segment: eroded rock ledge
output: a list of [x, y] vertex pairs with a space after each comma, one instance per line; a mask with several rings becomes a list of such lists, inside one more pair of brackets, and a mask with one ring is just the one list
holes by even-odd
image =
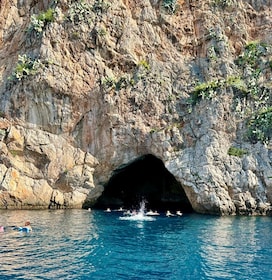
[[94, 167], [98, 165], [98, 161], [91, 155], [75, 147], [66, 139], [61, 136], [54, 135], [50, 133], [9, 123], [6, 119], [0, 119], [1, 135], [0, 148], [0, 176], [1, 180], [0, 185], [0, 202], [1, 208], [12, 209], [63, 208], [81, 208], [83, 203], [87, 201], [90, 195], [92, 200], [99, 196], [99, 189], [94, 187], [93, 178]]
[[[271, 136], [272, 110], [271, 57], [272, 53], [271, 2], [263, 0], [217, 1], [208, 0], [200, 1], [115, 0], [111, 1], [89, 0], [83, 1], [61, 0], [57, 1], [11, 0], [2, 0], [0, 8], [0, 116], [0, 208], [54, 208], [92, 206], [120, 168], [150, 154], [160, 161], [171, 174], [195, 212], [222, 215], [270, 215], [272, 199], [272, 153]], [[135, 170], [137, 176], [141, 176], [140, 168]]]

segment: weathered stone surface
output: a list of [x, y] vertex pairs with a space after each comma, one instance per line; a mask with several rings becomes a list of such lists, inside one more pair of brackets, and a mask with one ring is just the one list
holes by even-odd
[[95, 187], [93, 181], [93, 175], [94, 169], [98, 162], [94, 157], [78, 148], [73, 147], [67, 139], [44, 131], [23, 127], [19, 125], [12, 125], [6, 129], [6, 135], [4, 139], [1, 143], [0, 164], [1, 185], [0, 192], [0, 207], [5, 208], [46, 208], [81, 207], [86, 200], [91, 189]]
[[[272, 154], [270, 141], [253, 143], [245, 137], [248, 112], [255, 112], [264, 108], [254, 100], [248, 101], [242, 90], [231, 86], [211, 88], [208, 98], [202, 98], [193, 106], [190, 98], [197, 84], [219, 80], [226, 80], [230, 77], [241, 78], [248, 89], [263, 89], [262, 94], [271, 95], [271, 53], [272, 35], [271, 1], [260, 0], [254, 1], [172, 1], [177, 4], [166, 8], [163, 1], [120, 1], [85, 1], [85, 6], [69, 0], [53, 1], [41, 1], [25, 0], [17, 2], [10, 0], [2, 0], [0, 10], [0, 112], [3, 117], [0, 121], [0, 207], [80, 207], [84, 204], [92, 205], [103, 190], [103, 186], [109, 179], [114, 169], [144, 154], [152, 154], [161, 159], [167, 168], [182, 185], [195, 212], [232, 215], [271, 214], [272, 190]], [[237, 60], [249, 42], [260, 40], [268, 46], [267, 56], [258, 57], [258, 80], [252, 80], [253, 65], [242, 66]], [[32, 74], [24, 75], [22, 79], [7, 79], [14, 73], [19, 55], [27, 54], [33, 61], [39, 59], [39, 68]], [[55, 12], [55, 20], [47, 23], [40, 33], [29, 29], [32, 15], [47, 11], [50, 6]], [[247, 152], [240, 157], [228, 154], [229, 148], [235, 146]], [[271, 107], [271, 98], [267, 98], [263, 104]]]

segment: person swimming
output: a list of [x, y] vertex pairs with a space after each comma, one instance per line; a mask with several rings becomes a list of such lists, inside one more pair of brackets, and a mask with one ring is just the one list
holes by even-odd
[[24, 226], [16, 228], [19, 230], [17, 231], [24, 232], [31, 232], [32, 231], [32, 227], [31, 226], [30, 221], [26, 221]]
[[184, 214], [182, 212], [178, 210], [177, 212], [176, 210], [176, 215], [181, 216]]
[[169, 211], [169, 210], [167, 210], [166, 215], [167, 217], [176, 216]]
[[0, 226], [0, 232], [4, 232], [5, 230], [4, 226]]
[[30, 231], [32, 231], [32, 227], [31, 226], [30, 221], [26, 221], [25, 224], [24, 228], [26, 228]]
[[149, 216], [157, 216], [160, 214], [156, 211], [153, 211], [151, 210], [147, 212], [146, 215]]

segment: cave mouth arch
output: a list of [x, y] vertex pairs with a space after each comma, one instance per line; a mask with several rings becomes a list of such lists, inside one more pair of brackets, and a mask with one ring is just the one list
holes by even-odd
[[192, 206], [183, 189], [182, 186], [166, 168], [160, 159], [151, 154], [147, 154], [141, 156], [126, 164], [122, 165], [113, 171], [112, 175], [108, 182], [104, 186], [104, 190], [102, 194], [98, 199], [93, 208], [104, 209], [108, 208], [115, 209], [122, 207], [126, 209], [138, 209], [141, 201], [145, 200], [146, 209], [150, 209], [160, 211], [170, 210], [175, 211], [180, 210], [186, 213], [193, 212]]

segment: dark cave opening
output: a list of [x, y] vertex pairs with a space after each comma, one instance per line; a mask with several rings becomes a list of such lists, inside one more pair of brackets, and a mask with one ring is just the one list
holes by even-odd
[[126, 209], [138, 209], [140, 204], [144, 199], [146, 206], [145, 208], [160, 211], [172, 210], [174, 211], [179, 210], [185, 213], [192, 212], [192, 207], [181, 185], [169, 171], [165, 167], [163, 161], [151, 154], [147, 154], [139, 157], [131, 162], [125, 164], [114, 170], [112, 175], [108, 182], [104, 186], [104, 190], [94, 206], [94, 208], [100, 209], [104, 209], [108, 208], [115, 209], [122, 207]]

